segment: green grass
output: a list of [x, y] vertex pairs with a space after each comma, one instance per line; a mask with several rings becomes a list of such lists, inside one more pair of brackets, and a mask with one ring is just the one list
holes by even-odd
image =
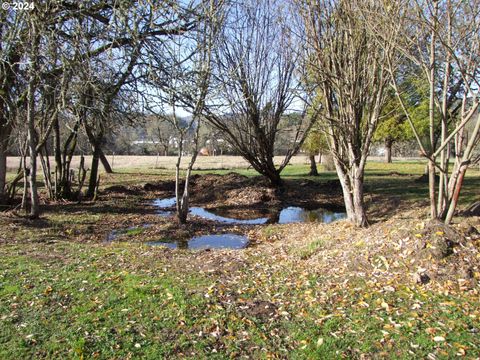
[[[358, 282], [336, 289], [324, 289], [322, 276], [306, 274], [304, 269], [293, 269], [286, 264], [270, 263], [268, 259], [253, 259], [258, 266], [256, 272], [242, 272], [239, 279], [226, 281], [185, 268], [177, 268], [166, 259], [155, 256], [155, 248], [149, 256], [143, 250], [127, 245], [105, 247], [68, 243], [45, 246], [28, 245], [1, 247], [0, 256], [0, 359], [40, 358], [173, 358], [236, 357], [247, 354], [255, 358], [266, 358], [270, 356], [297, 358], [358, 358], [363, 353], [392, 358], [425, 358], [431, 353], [448, 359], [463, 349], [471, 356], [480, 352], [480, 338], [473, 331], [478, 328], [479, 304], [474, 298], [441, 295], [403, 286], [397, 287], [394, 292], [386, 292], [371, 282]], [[277, 304], [279, 316], [262, 318], [243, 313], [240, 306], [253, 299], [262, 299]], [[446, 341], [434, 342], [435, 336], [443, 336]], [[234, 301], [226, 301], [226, 295], [233, 296]]]
[[[389, 164], [381, 162], [370, 161], [367, 164], [365, 172], [365, 181], [366, 195], [372, 194], [391, 195], [401, 197], [406, 200], [412, 200], [416, 201], [428, 198], [428, 184], [415, 181], [424, 173], [426, 164], [425, 161], [398, 161]], [[282, 172], [282, 178], [288, 181], [290, 179], [309, 179], [313, 181], [322, 182], [338, 179], [335, 171], [324, 171], [323, 166], [319, 166], [320, 177], [307, 176], [310, 167], [306, 165], [289, 165]], [[465, 177], [460, 199], [460, 205], [463, 206], [477, 200], [480, 194], [478, 190], [478, 185], [480, 182], [480, 171], [476, 169], [469, 169]], [[236, 169], [234, 170], [209, 170], [195, 171], [199, 174], [215, 174], [224, 175], [230, 172], [235, 172], [247, 176], [257, 176], [258, 174], [254, 169]]]
[[326, 242], [321, 237], [310, 242], [304, 246], [298, 249], [295, 249], [295, 252], [298, 253], [301, 259], [306, 259], [310, 257], [316, 253], [324, 247]]
[[[143, 355], [154, 354], [158, 356], [171, 354], [176, 344], [167, 338], [178, 337], [179, 344], [186, 335], [178, 323], [183, 320], [185, 329], [195, 323], [195, 309], [205, 304], [202, 296], [185, 294], [186, 288], [178, 284], [179, 278], [177, 274], [157, 273], [153, 276], [122, 269], [114, 265], [114, 261], [127, 255], [125, 249], [118, 248], [108, 251], [69, 244], [64, 244], [62, 249], [57, 249], [69, 263], [40, 260], [26, 256], [2, 257], [0, 297], [1, 303], [0, 358], [25, 358], [33, 355], [54, 358], [91, 356], [100, 351], [103, 358], [122, 357], [128, 354]], [[203, 283], [195, 277], [189, 275], [187, 291], [192, 291]], [[104, 269], [109, 263], [112, 267]]]
[[[475, 358], [480, 352], [480, 306], [477, 293], [426, 291], [417, 286], [395, 283], [387, 290], [368, 276], [366, 281], [356, 279], [336, 284], [319, 274], [307, 261], [329, 244], [323, 233], [275, 258], [254, 248], [245, 250], [244, 263], [236, 273], [227, 261], [226, 269], [214, 266], [212, 271], [202, 270], [207, 260], [183, 251], [173, 251], [126, 242], [107, 245], [82, 243], [88, 236], [91, 224], [114, 225], [117, 218], [124, 220], [122, 211], [108, 214], [102, 212], [106, 205], [131, 209], [139, 203], [140, 198], [131, 197], [120, 200], [102, 200], [96, 204], [74, 205], [69, 203], [69, 208], [51, 207], [37, 226], [5, 217], [0, 220], [4, 232], [0, 237], [9, 237], [22, 243], [0, 243], [0, 359], [48, 358], [97, 359], [126, 358], [219, 358], [261, 358], [330, 359], [371, 357], [405, 359], [434, 357], [447, 359], [465, 353], [468, 358]], [[428, 184], [414, 182], [425, 171], [423, 162], [398, 162], [391, 164], [370, 162], [366, 171], [367, 196], [374, 194], [392, 196], [410, 200], [425, 199]], [[136, 185], [172, 177], [172, 172], [158, 169], [130, 169], [103, 176], [103, 187], [115, 184]], [[335, 173], [322, 171], [319, 177], [307, 177], [307, 165], [286, 166], [283, 176], [286, 180], [301, 179], [323, 182], [337, 178]], [[468, 171], [461, 199], [464, 204], [478, 197], [479, 170]], [[270, 301], [277, 309], [275, 316], [262, 317], [247, 313], [243, 308], [251, 301]], [[285, 226], [267, 225], [260, 234], [269, 240], [281, 242], [282, 231], [289, 231]], [[124, 231], [127, 238], [143, 235], [145, 228], [135, 227]], [[256, 176], [253, 170], [241, 169], [235, 171], [248, 176]], [[224, 174], [230, 170], [196, 172]], [[356, 242], [353, 247], [363, 247], [366, 243]], [[73, 232], [78, 238], [67, 241]], [[291, 254], [297, 261], [286, 259]]]

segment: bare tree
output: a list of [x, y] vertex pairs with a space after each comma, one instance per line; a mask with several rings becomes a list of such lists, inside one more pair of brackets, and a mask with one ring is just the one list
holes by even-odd
[[[28, 26], [26, 40], [30, 46], [25, 55], [28, 63], [26, 74], [27, 89], [26, 94], [26, 116], [29, 157], [30, 161], [29, 171], [30, 209], [30, 217], [34, 219], [39, 217], [40, 211], [37, 183], [37, 158], [42, 148], [46, 143], [58, 114], [59, 108], [68, 86], [68, 74], [64, 72], [64, 76], [60, 79], [45, 77], [45, 71], [56, 64], [56, 58], [45, 56], [40, 59], [40, 52], [46, 52], [55, 40], [55, 33], [49, 27], [50, 8], [38, 6], [29, 13]], [[40, 97], [41, 101], [36, 100]]]
[[18, 113], [18, 110], [24, 102], [24, 92], [25, 88], [23, 83], [18, 75], [20, 71], [20, 61], [22, 57], [23, 45], [22, 37], [26, 27], [26, 18], [25, 13], [19, 12], [12, 13], [2, 12], [0, 15], [0, 205], [5, 205], [8, 199], [6, 177], [7, 152], [12, 142], [10, 136], [12, 133]]
[[171, 143], [173, 139], [175, 132], [175, 128], [170, 121], [166, 121], [164, 117], [152, 116], [147, 118], [146, 123], [146, 130], [148, 138], [153, 144], [158, 154], [162, 154], [167, 157], [169, 152]]
[[368, 225], [364, 199], [364, 172], [367, 158], [379, 117], [386, 98], [386, 89], [390, 80], [387, 63], [395, 61], [390, 37], [397, 37], [399, 30], [394, 28], [388, 35], [388, 41], [379, 41], [370, 34], [366, 18], [360, 15], [366, 11], [384, 13], [390, 11], [381, 5], [367, 0], [340, 1], [316, 0], [299, 6], [303, 21], [306, 40], [309, 53], [307, 57], [311, 81], [317, 86], [318, 92], [317, 106], [322, 109], [321, 125], [326, 133], [343, 193], [348, 219], [358, 226]]
[[[272, 186], [281, 186], [280, 174], [291, 158], [299, 149], [316, 117], [316, 114], [307, 114], [305, 92], [302, 86], [296, 42], [289, 29], [288, 12], [279, 1], [268, 1], [251, 0], [233, 4], [229, 9], [226, 25], [219, 36], [219, 44], [215, 51], [213, 71], [215, 81], [219, 90], [214, 99], [208, 103], [203, 114], [209, 122], [223, 132], [224, 136], [240, 155], [246, 159], [256, 171], [268, 178]], [[276, 143], [281, 131], [291, 133], [289, 148], [281, 164], [277, 167], [273, 161], [276, 148]], [[291, 112], [301, 114], [290, 123], [285, 115]]]
[[[412, 118], [411, 109], [404, 104], [400, 87], [397, 80], [398, 75], [393, 77], [393, 85], [400, 103], [411, 126], [422, 153], [428, 160], [429, 168], [429, 190], [431, 217], [444, 219], [446, 223], [450, 223], [455, 212], [464, 177], [468, 167], [477, 161], [474, 150], [480, 142], [479, 92], [480, 84], [480, 5], [479, 0], [465, 1], [446, 0], [442, 1], [428, 0], [401, 1], [401, 10], [395, 18], [397, 23], [402, 25], [406, 36], [397, 39], [396, 46], [400, 54], [423, 72], [429, 87], [429, 135], [427, 143], [423, 142]], [[454, 153], [454, 166], [450, 166], [451, 149]], [[436, 170], [440, 173], [438, 187], [436, 183]], [[380, 32], [376, 27], [376, 33], [384, 34], [385, 28]], [[395, 75], [395, 66], [391, 66], [391, 72]], [[466, 131], [467, 126], [471, 126], [471, 131]]]
[[[38, 217], [38, 197], [36, 185], [36, 162], [39, 155], [49, 196], [54, 198], [71, 196], [70, 162], [76, 147], [79, 129], [83, 128], [92, 144], [94, 154], [88, 194], [91, 195], [97, 180], [98, 161], [102, 161], [107, 171], [109, 167], [101, 148], [104, 133], [115, 112], [126, 102], [118, 98], [124, 95], [126, 87], [131, 86], [137, 75], [135, 68], [143, 46], [146, 41], [162, 42], [162, 38], [174, 35], [180, 35], [192, 27], [194, 14], [189, 6], [179, 6], [169, 3], [161, 4], [106, 1], [77, 4], [69, 2], [46, 2], [37, 4], [31, 12], [2, 12], [0, 56], [1, 60], [0, 85], [2, 90], [0, 94], [0, 125], [2, 131], [0, 137], [0, 194], [3, 202], [5, 190], [6, 144], [11, 143], [10, 135], [13, 121], [19, 113], [25, 112], [28, 126], [30, 167], [29, 175], [31, 187], [32, 217]], [[61, 122], [65, 119], [75, 119], [62, 145]], [[55, 177], [51, 176], [49, 156], [50, 143], [53, 143], [53, 153], [55, 160]], [[53, 140], [48, 141], [53, 130]]]
[[[158, 52], [156, 57], [150, 57], [150, 69], [154, 70], [149, 73], [149, 85], [155, 92], [155, 96], [148, 96], [147, 101], [149, 110], [158, 115], [167, 111], [161, 105], [167, 104], [172, 115], [163, 117], [175, 128], [176, 139], [178, 150], [176, 165], [176, 184], [175, 188], [177, 215], [179, 223], [186, 223], [189, 209], [190, 189], [190, 178], [199, 150], [199, 135], [202, 122], [202, 114], [206, 105], [207, 97], [211, 92], [212, 60], [212, 55], [217, 39], [217, 35], [222, 26], [224, 17], [224, 1], [209, 0], [193, 5], [190, 12], [195, 15], [195, 27], [182, 37], [171, 37], [169, 44], [161, 44], [164, 50], [162, 54]], [[181, 187], [181, 181], [182, 161], [185, 155], [187, 149], [191, 155], [186, 166], [183, 189]], [[188, 113], [189, 117], [183, 119], [176, 113], [179, 108]]]

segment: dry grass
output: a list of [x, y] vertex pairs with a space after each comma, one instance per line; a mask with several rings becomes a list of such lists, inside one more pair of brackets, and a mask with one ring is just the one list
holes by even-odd
[[[128, 155], [107, 155], [108, 160], [114, 169], [154, 168], [171, 170], [175, 168], [176, 156], [154, 156], [146, 155], [142, 156]], [[240, 156], [199, 156], [193, 169], [200, 170], [246, 169], [249, 167], [248, 162]], [[293, 157], [290, 161], [290, 165], [306, 165], [310, 163], [307, 155], [301, 154]], [[10, 172], [16, 171], [20, 163], [20, 157], [7, 157], [7, 167]], [[80, 157], [75, 155], [72, 162], [72, 169], [78, 168]], [[419, 158], [395, 158], [395, 161], [415, 161], [420, 160]], [[371, 156], [368, 160], [376, 162], [383, 162], [383, 157], [375, 157]], [[277, 156], [273, 159], [278, 166], [283, 160], [284, 156]], [[90, 165], [92, 156], [84, 156], [87, 169]], [[182, 163], [185, 167], [190, 158], [188, 155]], [[53, 165], [54, 158], [50, 156], [50, 161]], [[40, 168], [40, 161], [38, 167]]]
[[[177, 158], [174, 156], [127, 156], [129, 155], [116, 156], [108, 155], [107, 158], [114, 169], [151, 168], [170, 169], [174, 169]], [[229, 169], [248, 168], [249, 163], [239, 156], [202, 156], [198, 157], [194, 168], [200, 170], [213, 169], [217, 170], [222, 169]], [[14, 171], [18, 168], [20, 161], [20, 157], [8, 157], [7, 162], [7, 166], [10, 171]], [[294, 165], [308, 164], [308, 157], [304, 155], [293, 156], [290, 163]], [[72, 168], [78, 168], [80, 157], [75, 155], [72, 162]], [[278, 156], [274, 158], [276, 164], [280, 164], [283, 160], [283, 156]], [[87, 168], [91, 162], [91, 156], [84, 156]], [[182, 163], [185, 167], [190, 157], [186, 157]], [[54, 161], [52, 156], [50, 162]]]

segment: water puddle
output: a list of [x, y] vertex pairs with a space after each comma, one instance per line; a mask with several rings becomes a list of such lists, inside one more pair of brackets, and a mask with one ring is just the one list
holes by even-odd
[[289, 207], [282, 209], [279, 215], [278, 224], [297, 223], [309, 223], [314, 222], [329, 223], [346, 218], [346, 213], [342, 212], [335, 212], [324, 209], [309, 210], [298, 207]]
[[159, 208], [163, 209], [173, 207], [176, 203], [176, 198], [174, 197], [170, 198], [160, 199], [156, 199], [153, 203], [153, 205]]
[[147, 245], [156, 246], [165, 246], [169, 248], [190, 249], [243, 249], [247, 246], [249, 242], [246, 236], [234, 234], [219, 234], [217, 235], [207, 235], [197, 236], [188, 241], [168, 242], [164, 242], [160, 241], [156, 242], [148, 242]]
[[157, 199], [153, 202], [154, 206], [158, 208], [157, 214], [163, 217], [167, 217], [173, 214], [173, 211], [165, 210], [174, 206], [175, 206], [176, 202], [176, 197], [171, 197], [173, 198]]
[[228, 224], [245, 225], [252, 225], [265, 224], [268, 222], [269, 218], [264, 217], [260, 218], [246, 219], [239, 219], [220, 216], [215, 214], [200, 207], [190, 207], [190, 214], [198, 216], [202, 218]]
[[[299, 207], [287, 207], [280, 210], [270, 209], [267, 216], [262, 216], [266, 212], [256, 211], [258, 217], [244, 219], [233, 217], [222, 216], [219, 211], [207, 210], [201, 207], [191, 207], [189, 213], [196, 216], [221, 223], [235, 225], [251, 225], [272, 224], [277, 223], [281, 224], [296, 223], [309, 223], [314, 222], [329, 223], [346, 218], [346, 212], [336, 212], [321, 208], [313, 210], [310, 210]], [[170, 216], [174, 212], [168, 209], [176, 204], [175, 197], [172, 198], [158, 199], [152, 204], [158, 208], [157, 214], [161, 216]], [[247, 215], [253, 216], [252, 210], [248, 210]]]

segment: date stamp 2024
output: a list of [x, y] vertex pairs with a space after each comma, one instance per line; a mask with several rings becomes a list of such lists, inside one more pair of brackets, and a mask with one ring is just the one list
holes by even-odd
[[1, 7], [4, 10], [11, 10], [18, 11], [29, 10], [33, 10], [34, 8], [34, 2], [32, 1], [29, 2], [25, 1], [13, 1], [11, 2], [2, 2]]

